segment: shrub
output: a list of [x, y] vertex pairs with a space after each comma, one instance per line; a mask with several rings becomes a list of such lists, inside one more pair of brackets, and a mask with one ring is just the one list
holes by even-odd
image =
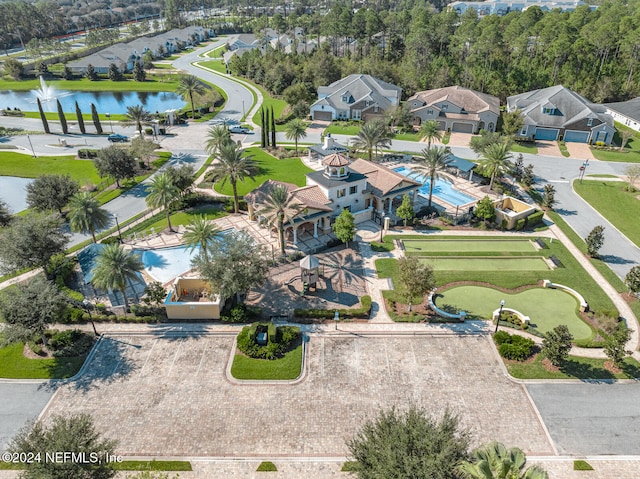
[[277, 333], [277, 329], [275, 324], [271, 323], [269, 323], [267, 327], [268, 341], [268, 342], [273, 343], [278, 343]]
[[119, 240], [117, 236], [112, 236], [105, 238], [100, 241], [101, 244], [115, 244], [119, 243]]
[[[267, 345], [263, 346], [258, 345], [256, 341], [256, 332], [260, 329], [267, 329], [269, 332], [269, 326], [273, 323], [255, 323], [251, 325], [244, 327], [237, 338], [237, 345], [238, 349], [251, 358], [260, 359], [276, 359], [283, 356], [288, 350], [291, 343], [297, 340], [300, 335], [300, 331], [298, 327], [278, 327], [272, 326], [275, 330], [275, 338], [280, 337], [280, 342], [271, 341], [271, 333], [268, 332], [269, 338]], [[285, 343], [285, 339], [290, 340]]]
[[[369, 316], [372, 304], [371, 296], [366, 295], [361, 297], [361, 304], [360, 308], [350, 309], [342, 309], [338, 310], [341, 319], [354, 319], [356, 318], [367, 319]], [[336, 309], [304, 309], [296, 308], [294, 311], [294, 316], [300, 318], [327, 319], [333, 319], [335, 314]]]
[[94, 340], [92, 336], [82, 332], [79, 330], [65, 330], [63, 331], [55, 332], [48, 344], [53, 351], [53, 357], [68, 357], [81, 356], [87, 353], [91, 348], [93, 346]]
[[542, 211], [537, 211], [527, 217], [527, 225], [530, 226], [534, 226], [542, 222], [544, 214], [544, 212]]
[[516, 335], [509, 335], [510, 338], [502, 337], [503, 342], [499, 346], [498, 350], [500, 355], [504, 358], [512, 360], [522, 361], [533, 355], [535, 344], [531, 339]]
[[526, 223], [526, 219], [524, 218], [520, 218], [522, 219], [517, 220], [515, 229], [518, 231], [524, 229]]
[[506, 342], [510, 342], [511, 335], [507, 332], [502, 330], [497, 332], [496, 332], [493, 337], [494, 341], [497, 345], [500, 345]]

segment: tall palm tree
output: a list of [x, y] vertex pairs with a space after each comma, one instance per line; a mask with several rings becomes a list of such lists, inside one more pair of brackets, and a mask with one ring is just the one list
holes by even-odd
[[222, 145], [219, 154], [218, 162], [214, 164], [209, 177], [214, 181], [221, 181], [221, 186], [225, 185], [228, 180], [231, 185], [233, 190], [234, 202], [234, 212], [239, 213], [239, 202], [237, 190], [237, 183], [243, 181], [247, 178], [253, 179], [258, 170], [257, 165], [253, 159], [253, 155], [244, 155], [244, 151], [234, 142]]
[[428, 144], [427, 145], [427, 149], [431, 148], [431, 145], [434, 140], [440, 141], [443, 136], [443, 132], [438, 127], [438, 122], [434, 120], [428, 120], [422, 124], [419, 132], [420, 138], [422, 141], [426, 140]]
[[288, 140], [295, 140], [295, 151], [296, 157], [298, 154], [298, 141], [303, 138], [307, 136], [306, 130], [307, 126], [305, 122], [299, 118], [297, 118], [292, 120], [285, 125], [285, 135]]
[[212, 241], [220, 236], [220, 231], [213, 223], [208, 221], [204, 215], [197, 215], [186, 228], [186, 230], [182, 237], [183, 243], [193, 251], [196, 247], [200, 246], [204, 261], [208, 263], [208, 247], [212, 242]]
[[548, 479], [548, 475], [546, 471], [536, 466], [529, 467], [528, 469], [524, 470], [526, 463], [526, 457], [523, 451], [518, 448], [512, 448], [507, 450], [503, 444], [494, 441], [475, 450], [472, 454], [474, 462], [465, 461], [458, 467], [463, 476], [469, 479]]
[[195, 118], [194, 96], [195, 94], [202, 95], [205, 91], [205, 86], [195, 75], [185, 75], [180, 77], [176, 91], [185, 101], [188, 99], [191, 105], [192, 114], [192, 118]]
[[121, 122], [124, 126], [135, 126], [139, 133], [141, 138], [143, 135], [142, 126], [150, 123], [151, 119], [150, 113], [144, 109], [143, 105], [138, 105], [134, 106], [128, 106], [127, 108], [126, 119]]
[[377, 157], [378, 148], [388, 148], [391, 144], [391, 135], [387, 126], [382, 120], [374, 120], [364, 124], [353, 141], [352, 144], [357, 150], [366, 151], [368, 156], [368, 160], [371, 161], [373, 157], [373, 150], [375, 149]]
[[305, 207], [291, 196], [285, 186], [281, 185], [275, 185], [271, 187], [263, 206], [257, 213], [263, 215], [266, 219], [268, 223], [276, 228], [278, 232], [278, 241], [282, 256], [285, 256], [285, 247], [284, 226], [287, 222], [294, 226], [293, 219], [303, 211]]
[[126, 295], [126, 285], [136, 278], [136, 273], [143, 269], [143, 265], [139, 256], [131, 252], [126, 251], [118, 244], [107, 244], [97, 256], [95, 264], [92, 270], [93, 276], [91, 281], [95, 287], [102, 289], [119, 290], [123, 295], [125, 306], [125, 315], [128, 308], [128, 301]]
[[222, 146], [232, 141], [229, 130], [226, 126], [222, 125], [217, 125], [208, 129], [207, 134], [207, 139], [206, 143], [205, 148], [208, 153], [213, 156], [218, 155]]
[[429, 178], [430, 181], [429, 188], [428, 207], [431, 207], [433, 190], [436, 180], [443, 176], [447, 176], [444, 171], [451, 162], [450, 151], [449, 147], [442, 147], [434, 146], [434, 147], [422, 150], [421, 155], [417, 156], [418, 164], [413, 168], [418, 172]]
[[490, 183], [489, 187], [492, 191], [495, 179], [509, 172], [513, 167], [513, 163], [509, 160], [513, 157], [509, 150], [510, 146], [509, 142], [500, 142], [489, 145], [482, 151], [482, 155], [478, 162], [481, 172], [485, 175], [490, 176]]
[[180, 192], [178, 188], [174, 183], [170, 175], [166, 173], [163, 173], [154, 177], [150, 185], [147, 186], [148, 194], [145, 199], [147, 205], [152, 208], [164, 208], [168, 223], [169, 230], [173, 231], [170, 219], [170, 213], [169, 206], [180, 196]]
[[69, 204], [69, 211], [68, 218], [71, 230], [85, 234], [90, 233], [95, 244], [96, 238], [95, 234], [96, 230], [105, 228], [109, 220], [109, 214], [105, 209], [101, 208], [99, 202], [88, 192], [79, 192], [70, 199]]

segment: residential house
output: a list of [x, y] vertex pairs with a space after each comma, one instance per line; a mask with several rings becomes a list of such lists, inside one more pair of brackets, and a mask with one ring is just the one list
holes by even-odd
[[576, 93], [560, 85], [547, 88], [528, 92], [513, 96], [507, 98], [507, 111], [520, 110], [524, 118], [524, 124], [518, 136], [524, 138], [539, 140], [562, 140], [569, 142], [589, 143], [602, 142], [609, 145], [612, 141], [615, 131], [612, 117], [606, 113], [606, 106], [592, 103]]
[[424, 122], [432, 120], [437, 121], [440, 130], [468, 133], [476, 133], [483, 129], [494, 132], [500, 115], [500, 102], [497, 97], [458, 86], [449, 87], [419, 92], [407, 100], [413, 119], [414, 125], [418, 127]]
[[86, 73], [89, 63], [93, 66], [96, 73], [103, 74], [108, 73], [111, 64], [115, 64], [118, 68], [120, 72], [127, 72], [132, 70], [136, 62], [142, 62], [142, 56], [138, 54], [126, 44], [122, 43], [118, 43], [87, 56], [71, 62], [67, 65], [73, 73], [80, 74]]
[[[449, 4], [448, 8], [453, 11], [459, 14], [463, 14], [469, 9], [474, 9], [480, 17], [495, 14], [501, 16], [505, 15], [511, 12], [521, 12], [531, 7], [535, 6], [544, 11], [550, 11], [554, 9], [559, 9], [564, 12], [570, 12], [582, 5], [586, 5], [585, 1], [579, 0], [489, 0], [487, 1], [455, 1]], [[590, 9], [595, 9], [595, 6], [591, 6]]]
[[381, 165], [361, 159], [351, 160], [342, 153], [334, 153], [322, 159], [323, 169], [306, 175], [306, 185], [302, 187], [287, 183], [269, 180], [246, 196], [250, 218], [260, 221], [260, 210], [270, 189], [275, 185], [285, 186], [294, 200], [305, 206], [304, 211], [294, 218], [293, 225], [284, 225], [293, 243], [297, 244], [300, 235], [307, 235], [315, 237], [331, 232], [331, 224], [343, 209], [349, 209], [354, 215], [356, 223], [373, 219], [380, 222], [385, 215], [394, 216], [395, 210], [401, 203], [402, 197], [406, 194], [415, 200], [417, 192], [422, 184]]
[[366, 74], [352, 74], [327, 86], [318, 87], [318, 100], [311, 105], [311, 115], [314, 120], [365, 120], [382, 116], [389, 108], [399, 105], [402, 89], [398, 87]]
[[624, 102], [609, 103], [604, 105], [608, 114], [612, 116], [614, 120], [636, 131], [640, 132], [640, 96], [631, 100]]

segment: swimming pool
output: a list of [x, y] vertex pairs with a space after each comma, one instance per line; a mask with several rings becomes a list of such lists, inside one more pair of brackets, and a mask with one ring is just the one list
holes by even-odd
[[[433, 197], [454, 206], [461, 206], [475, 201], [475, 198], [472, 197], [455, 189], [452, 183], [442, 179], [437, 179], [433, 189]], [[430, 181], [426, 176], [421, 175], [406, 167], [399, 167], [394, 169], [394, 171], [423, 183], [423, 186], [418, 189], [420, 195], [428, 198], [429, 195]]]

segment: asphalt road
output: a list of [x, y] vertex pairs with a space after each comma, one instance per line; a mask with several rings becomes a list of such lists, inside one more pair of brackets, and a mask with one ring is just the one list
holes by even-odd
[[0, 409], [0, 450], [5, 450], [10, 441], [28, 421], [36, 419], [47, 403], [53, 394], [53, 390], [46, 382], [42, 383], [4, 382], [0, 379], [0, 397], [2, 400], [2, 406]]
[[640, 384], [635, 383], [613, 384], [589, 384], [585, 383], [563, 384], [550, 384], [530, 384], [526, 386], [539, 411], [559, 453], [575, 455], [638, 455], [640, 450]]

